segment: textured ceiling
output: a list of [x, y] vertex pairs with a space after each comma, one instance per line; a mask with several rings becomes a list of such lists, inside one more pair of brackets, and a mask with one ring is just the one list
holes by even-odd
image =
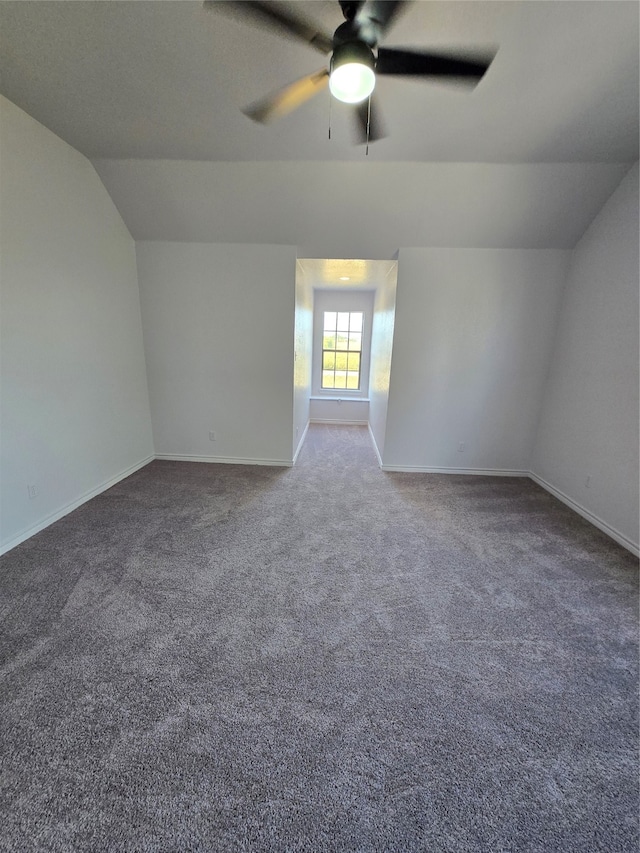
[[299, 269], [305, 274], [308, 283], [315, 289], [327, 289], [374, 290], [385, 281], [388, 275], [397, 268], [397, 261], [358, 259], [324, 259], [306, 258], [298, 260]]
[[[309, 48], [224, 15], [204, 11], [200, 2], [111, 2], [0, 2], [0, 89], [5, 96], [90, 158], [160, 158], [186, 160], [363, 160], [363, 147], [351, 145], [350, 108], [336, 103], [332, 110], [332, 140], [328, 141], [329, 102], [326, 92], [270, 127], [257, 126], [242, 114], [239, 108], [323, 65], [323, 57]], [[368, 161], [433, 161], [513, 163], [546, 162], [632, 162], [638, 155], [638, 3], [572, 0], [487, 2], [425, 2], [411, 4], [384, 41], [387, 45], [441, 48], [499, 48], [494, 64], [475, 90], [405, 79], [380, 78], [376, 94], [390, 137], [372, 145]], [[291, 4], [332, 32], [342, 19], [337, 2], [309, 2]]]

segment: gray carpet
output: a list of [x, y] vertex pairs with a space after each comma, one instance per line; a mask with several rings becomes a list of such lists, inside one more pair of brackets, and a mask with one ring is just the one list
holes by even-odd
[[637, 560], [527, 479], [381, 473], [366, 432], [363, 428], [313, 426], [294, 469], [154, 462], [2, 558], [2, 644], [0, 720], [3, 753], [0, 842], [1, 851], [583, 851], [636, 851], [638, 847], [638, 737]]

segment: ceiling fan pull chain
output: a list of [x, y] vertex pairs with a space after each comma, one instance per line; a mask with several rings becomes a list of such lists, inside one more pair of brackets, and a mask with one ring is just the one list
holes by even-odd
[[369, 150], [370, 121], [371, 109], [371, 96], [370, 94], [368, 99], [367, 114], [366, 139], [366, 147], [365, 156], [368, 156]]
[[332, 96], [330, 92], [329, 93], [329, 122], [328, 135], [329, 141], [331, 138], [331, 129], [332, 107]]

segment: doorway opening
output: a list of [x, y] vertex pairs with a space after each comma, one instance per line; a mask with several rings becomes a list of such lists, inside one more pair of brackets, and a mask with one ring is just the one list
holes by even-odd
[[294, 387], [294, 463], [309, 422], [364, 425], [369, 428], [379, 453], [378, 440], [383, 441], [390, 379], [397, 280], [397, 260], [327, 259], [298, 259], [296, 277]]

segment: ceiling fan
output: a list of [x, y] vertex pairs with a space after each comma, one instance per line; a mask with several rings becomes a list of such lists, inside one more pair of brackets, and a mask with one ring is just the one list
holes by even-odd
[[382, 47], [378, 46], [407, 0], [338, 0], [345, 20], [330, 36], [309, 20], [270, 0], [204, 0], [204, 7], [209, 10], [224, 11], [241, 16], [306, 44], [324, 54], [331, 54], [329, 66], [312, 73], [244, 109], [244, 113], [257, 122], [267, 123], [296, 109], [328, 84], [331, 94], [340, 101], [355, 105], [359, 142], [374, 141], [384, 136], [378, 115], [371, 97], [378, 75], [408, 76], [429, 79], [463, 79], [475, 85], [485, 74], [495, 55], [471, 58], [467, 56]]

